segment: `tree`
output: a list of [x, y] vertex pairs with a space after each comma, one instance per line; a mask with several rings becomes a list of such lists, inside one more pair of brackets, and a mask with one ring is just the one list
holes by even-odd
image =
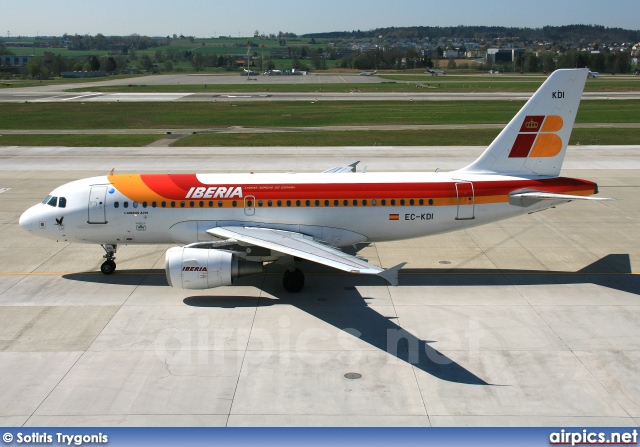
[[455, 69], [456, 67], [456, 63], [454, 59], [453, 58], [449, 58], [451, 59], [448, 59], [447, 66], [448, 69]]
[[164, 71], [168, 72], [172, 72], [174, 68], [173, 65], [173, 63], [169, 60], [168, 60], [164, 62]]
[[88, 61], [90, 68], [91, 71], [98, 71], [100, 68], [100, 62], [96, 56], [94, 55], [89, 57]]
[[143, 69], [149, 72], [151, 70], [153, 66], [153, 62], [149, 56], [145, 54], [141, 57], [141, 62], [140, 62]]
[[117, 66], [116, 60], [113, 57], [109, 56], [106, 62], [105, 69], [105, 70], [110, 73], [114, 72], [116, 70]]
[[202, 71], [204, 67], [204, 64], [205, 60], [204, 55], [200, 52], [196, 51], [194, 55], [193, 54], [193, 59], [192, 64], [196, 71]]

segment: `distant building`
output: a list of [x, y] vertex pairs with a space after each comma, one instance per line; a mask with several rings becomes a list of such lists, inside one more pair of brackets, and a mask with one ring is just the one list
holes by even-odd
[[511, 63], [517, 59], [522, 58], [526, 50], [525, 48], [503, 49], [491, 48], [487, 50], [486, 60], [488, 64], [492, 65], [499, 64]]
[[272, 58], [282, 58], [287, 59], [291, 57], [291, 52], [290, 48], [271, 48], [269, 56]]
[[34, 56], [5, 55], [0, 55], [0, 67], [6, 67], [13, 68], [26, 66], [32, 60]]
[[73, 71], [69, 72], [62, 72], [61, 75], [64, 78], [85, 78], [102, 77], [106, 76], [106, 71]]

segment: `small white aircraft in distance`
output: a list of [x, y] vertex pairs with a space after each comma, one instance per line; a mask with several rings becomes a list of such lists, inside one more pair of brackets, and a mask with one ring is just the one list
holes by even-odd
[[605, 200], [591, 197], [599, 191], [594, 182], [559, 175], [589, 69], [567, 69], [554, 72], [479, 157], [470, 165], [449, 173], [401, 172], [355, 172], [356, 164], [332, 168], [322, 173], [244, 174], [118, 174], [77, 180], [54, 189], [44, 200], [25, 211], [19, 219], [20, 227], [33, 234], [58, 241], [100, 244], [107, 254], [100, 270], [108, 275], [117, 268], [114, 261], [117, 245], [183, 243], [166, 251], [166, 275], [170, 286], [187, 289], [202, 289], [231, 285], [237, 277], [262, 273], [264, 264], [278, 261], [287, 265], [282, 284], [288, 292], [298, 292], [304, 287], [304, 273], [295, 266], [295, 258], [301, 258], [351, 273], [379, 275], [393, 285], [398, 285], [398, 272], [405, 262], [385, 269], [343, 252], [338, 248], [356, 244], [405, 239], [459, 230], [541, 210], [578, 199]]
[[431, 73], [432, 76], [444, 75], [447, 73], [443, 70], [441, 70], [431, 69], [427, 68], [427, 71], [424, 73]]
[[376, 75], [378, 71], [376, 70], [372, 71], [374, 72], [363, 72], [358, 75], [360, 76], [372, 76]]
[[600, 75], [600, 73], [598, 72], [589, 71], [588, 77], [594, 78], [598, 78]]

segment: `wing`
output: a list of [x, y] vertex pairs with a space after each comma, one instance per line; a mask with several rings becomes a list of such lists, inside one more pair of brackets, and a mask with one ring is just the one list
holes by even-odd
[[341, 173], [356, 172], [356, 167], [359, 162], [360, 161], [357, 161], [347, 166], [340, 166], [331, 168], [324, 171], [322, 172], [325, 173]]
[[240, 241], [245, 243], [262, 247], [288, 255], [294, 256], [355, 274], [369, 274], [381, 276], [392, 285], [397, 286], [398, 282], [398, 271], [407, 263], [402, 263], [389, 269], [383, 269], [356, 257], [347, 254], [337, 249], [315, 240], [311, 237], [300, 233], [263, 228], [243, 227], [216, 227], [206, 231], [213, 236]]

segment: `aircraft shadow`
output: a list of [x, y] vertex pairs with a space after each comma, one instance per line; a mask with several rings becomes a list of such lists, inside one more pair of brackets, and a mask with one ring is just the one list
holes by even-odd
[[[235, 285], [255, 285], [271, 296], [257, 299], [257, 306], [291, 305], [312, 316], [354, 336], [374, 347], [391, 355], [439, 379], [450, 382], [472, 385], [492, 385], [429, 345], [431, 341], [420, 339], [407, 331], [393, 321], [394, 317], [386, 317], [367, 305], [370, 298], [361, 295], [355, 286], [382, 286], [386, 284], [382, 278], [363, 275], [341, 275], [335, 280], [316, 280], [326, 275], [336, 278], [335, 271], [312, 263], [300, 262], [299, 266], [305, 271], [317, 272], [315, 279], [316, 286], [308, 287], [300, 293], [292, 294], [283, 290], [279, 273], [237, 279]], [[471, 286], [496, 285], [595, 284], [640, 296], [640, 280], [633, 275], [628, 254], [610, 254], [576, 272], [536, 270], [454, 269], [402, 269], [400, 276], [400, 286]], [[64, 278], [75, 281], [152, 286], [167, 286], [166, 278], [162, 269], [143, 270], [123, 270], [109, 276], [96, 272], [89, 272], [65, 275]], [[212, 296], [191, 296], [182, 300], [186, 305], [197, 307], [222, 307], [227, 308], [252, 306], [256, 304], [256, 297]]]

